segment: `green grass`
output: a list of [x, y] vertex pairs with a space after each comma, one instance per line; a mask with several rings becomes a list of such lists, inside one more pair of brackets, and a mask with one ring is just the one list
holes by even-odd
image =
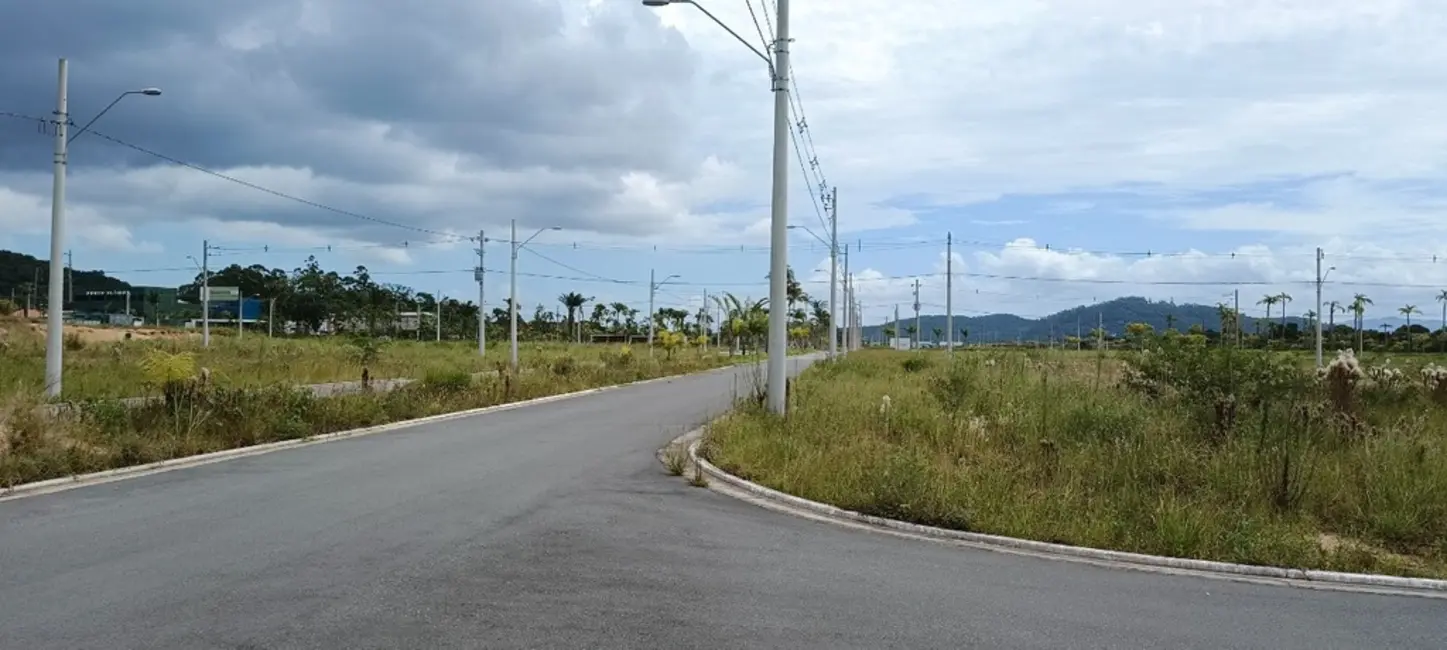
[[[528, 373], [474, 376], [468, 372], [479, 368], [463, 361], [393, 366], [398, 374], [408, 374], [421, 380], [393, 391], [318, 397], [283, 382], [282, 377], [296, 382], [296, 375], [269, 374], [274, 384], [266, 387], [258, 375], [235, 386], [204, 384], [189, 374], [186, 364], [151, 363], [150, 374], [127, 369], [138, 383], [150, 378], [167, 399], [129, 406], [116, 400], [85, 401], [73, 409], [51, 413], [35, 391], [0, 396], [0, 485], [6, 486], [356, 428], [623, 383], [721, 367], [735, 360], [685, 349], [669, 359], [661, 352], [651, 360], [645, 349], [616, 346], [585, 351], [543, 348], [522, 359]], [[302, 356], [302, 365], [319, 369], [325, 364]], [[336, 378], [319, 373], [305, 377], [312, 380]], [[453, 354], [466, 357], [466, 352], [452, 346]], [[313, 349], [319, 344], [307, 343], [299, 350]], [[254, 364], [237, 364], [233, 368], [258, 367]]]
[[1164, 352], [960, 351], [952, 362], [944, 354], [864, 351], [810, 369], [794, 384], [788, 418], [777, 418], [749, 404], [711, 427], [703, 450], [722, 469], [780, 490], [860, 512], [945, 527], [1099, 548], [1265, 565], [1447, 578], [1447, 389], [1431, 391], [1411, 366], [1428, 360], [1394, 355], [1392, 366], [1407, 366], [1405, 380], [1391, 386], [1364, 378], [1334, 395], [1291, 355], [1179, 349], [1167, 344]]

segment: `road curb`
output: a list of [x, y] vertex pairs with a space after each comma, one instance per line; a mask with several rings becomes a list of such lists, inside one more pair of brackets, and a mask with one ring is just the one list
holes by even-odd
[[486, 414], [591, 395], [614, 390], [712, 374], [735, 369], [740, 365], [731, 365], [699, 372], [661, 377], [508, 403], [405, 420], [367, 427], [263, 444], [156, 462], [22, 484], [0, 489], [0, 502], [47, 494], [169, 471], [195, 467], [240, 458], [380, 433], [422, 425]]
[[910, 536], [960, 543], [991, 550], [1016, 552], [1055, 559], [1081, 561], [1104, 565], [1164, 572], [1183, 573], [1230, 579], [1251, 579], [1302, 588], [1328, 588], [1353, 591], [1389, 591], [1394, 594], [1447, 599], [1447, 580], [1286, 568], [1169, 557], [1075, 546], [933, 527], [864, 514], [781, 492], [735, 476], [718, 468], [697, 453], [707, 425], [676, 438], [670, 445], [686, 445], [689, 460], [709, 478], [777, 506], [786, 512]]

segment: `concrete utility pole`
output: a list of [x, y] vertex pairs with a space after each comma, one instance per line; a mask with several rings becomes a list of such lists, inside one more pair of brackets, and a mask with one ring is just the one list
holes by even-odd
[[485, 356], [486, 346], [486, 338], [485, 283], [485, 231], [480, 230], [477, 238], [478, 246], [476, 250], [478, 258], [478, 264], [475, 270], [475, 280], [478, 286], [478, 329], [477, 333], [478, 351], [479, 356]]
[[1235, 314], [1233, 320], [1235, 324], [1235, 330], [1236, 347], [1240, 349], [1242, 339], [1241, 332], [1243, 325], [1241, 311], [1239, 305], [1239, 288], [1233, 291], [1233, 307]]
[[830, 317], [829, 332], [830, 336], [829, 345], [829, 358], [833, 360], [838, 358], [838, 339], [840, 335], [837, 304], [838, 250], [838, 209], [837, 204], [838, 196], [837, 187], [834, 187], [829, 201], [830, 207], [830, 274], [829, 289], [830, 293], [829, 302]]
[[648, 342], [650, 356], [653, 356], [653, 348], [655, 329], [655, 298], [658, 288], [662, 286], [672, 279], [678, 278], [678, 275], [671, 275], [660, 281], [655, 282], [655, 273], [653, 269], [650, 269], [649, 287]]
[[1315, 330], [1315, 354], [1316, 366], [1320, 369], [1323, 365], [1323, 332], [1321, 319], [1322, 307], [1322, 289], [1325, 279], [1335, 267], [1330, 267], [1323, 273], [1322, 264], [1324, 257], [1324, 252], [1319, 246], [1316, 250], [1316, 305]]
[[841, 251], [843, 267], [843, 296], [845, 307], [841, 333], [844, 342], [842, 354], [847, 355], [852, 348], [852, 333], [853, 321], [852, 298], [852, 287], [850, 281], [849, 273], [848, 248]]
[[201, 268], [202, 276], [202, 342], [203, 348], [209, 347], [210, 337], [210, 329], [209, 325], [210, 317], [209, 267], [209, 240], [203, 240], [203, 252]]
[[954, 341], [953, 337], [954, 329], [953, 321], [952, 284], [953, 275], [952, 268], [952, 233], [947, 233], [946, 309], [946, 342], [948, 353], [952, 357], [954, 348]]
[[67, 302], [73, 302], [77, 299], [74, 289], [74, 274], [73, 251], [67, 250], [66, 255], [67, 284], [69, 296]]
[[920, 315], [921, 304], [920, 303], [920, 281], [917, 277], [914, 284], [914, 301], [913, 306], [915, 317], [915, 334], [911, 343], [912, 349], [921, 348], [922, 335]]
[[60, 263], [64, 249], [65, 235], [65, 189], [67, 158], [68, 92], [68, 61], [62, 57], [58, 65], [58, 88], [57, 107], [54, 120], [55, 132], [53, 167], [53, 181], [47, 319], [46, 366], [45, 379], [47, 396], [58, 397], [61, 393], [63, 370], [63, 334], [64, 270]]
[[442, 342], [442, 329], [443, 315], [442, 311], [443, 307], [443, 297], [439, 294], [436, 304], [436, 342]]
[[901, 325], [899, 315], [899, 307], [897, 303], [894, 306], [894, 340], [891, 342], [891, 346], [898, 350], [897, 345], [901, 333]]

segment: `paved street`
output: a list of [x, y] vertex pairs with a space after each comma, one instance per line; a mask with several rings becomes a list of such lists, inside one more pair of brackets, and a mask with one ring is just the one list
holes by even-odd
[[1447, 602], [1304, 590], [1115, 570], [920, 542], [796, 519], [694, 487], [666, 474], [653, 455], [658, 446], [725, 409], [739, 369], [601, 394], [0, 503], [0, 648], [22, 650], [104, 648], [623, 648], [1434, 648], [1447, 639]]

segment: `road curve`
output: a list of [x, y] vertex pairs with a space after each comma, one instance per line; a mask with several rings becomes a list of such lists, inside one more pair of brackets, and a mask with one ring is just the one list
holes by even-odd
[[668, 477], [654, 457], [655, 449], [725, 408], [738, 370], [632, 387], [585, 397], [0, 503], [0, 649], [41, 649], [536, 648], [1432, 648], [1447, 640], [1447, 607], [1439, 600], [1316, 591], [1125, 571], [901, 539], [782, 515]]

